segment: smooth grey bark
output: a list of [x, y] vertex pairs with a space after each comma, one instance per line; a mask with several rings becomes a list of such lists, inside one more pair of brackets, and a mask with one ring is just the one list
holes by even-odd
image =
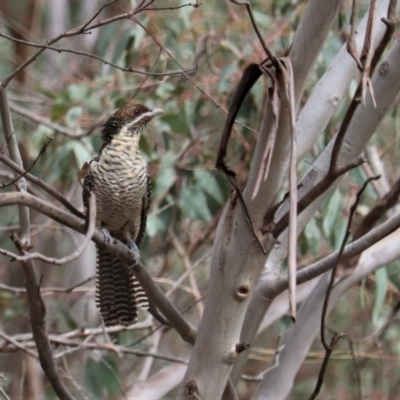
[[[386, 113], [400, 91], [400, 69], [396, 66], [400, 65], [400, 40], [397, 40], [384, 60], [372, 81], [375, 93], [375, 97], [377, 105], [375, 109], [372, 99], [368, 97], [365, 108], [359, 107], [356, 112], [352, 121], [349, 127], [348, 132], [344, 141], [340, 158], [340, 165], [344, 165], [354, 159], [362, 150], [367, 143], [369, 139], [376, 130], [379, 123], [383, 118]], [[317, 169], [319, 175], [316, 180], [319, 181], [326, 172], [329, 165], [331, 151], [333, 146], [334, 138], [314, 164], [313, 168]], [[267, 374], [268, 383], [262, 383], [263, 392], [263, 396], [274, 396], [283, 389], [278, 389], [279, 381], [269, 378]], [[314, 215], [316, 210], [329, 193], [328, 192], [311, 204], [307, 210], [306, 216], [300, 215], [299, 220], [301, 225], [308, 221], [307, 216]], [[298, 320], [293, 330], [299, 335], [310, 336], [310, 332], [305, 333], [301, 331], [301, 327], [296, 328], [297, 323], [303, 325], [302, 314], [299, 313]], [[294, 365], [301, 366], [295, 363], [296, 360], [292, 360], [289, 373], [295, 370]], [[354, 276], [351, 281], [351, 278], [356, 272], [348, 278], [347, 282], [354, 282]], [[295, 341], [294, 337], [295, 333], [290, 333], [290, 340]], [[309, 321], [305, 326], [311, 326], [313, 322]], [[312, 337], [307, 338], [312, 341], [316, 334]], [[288, 373], [285, 369], [285, 380]], [[301, 353], [299, 349], [299, 357], [301, 358]], [[296, 354], [292, 352], [293, 358]], [[318, 287], [322, 287], [322, 282]], [[268, 288], [264, 288], [268, 293]], [[275, 398], [285, 398], [279, 396]], [[282, 357], [282, 351], [279, 356]]]
[[[216, 235], [211, 264], [210, 284], [203, 317], [196, 340], [194, 350], [179, 395], [180, 399], [196, 398], [209, 399], [217, 399], [221, 398], [233, 365], [241, 351], [240, 333], [251, 292], [253, 293], [264, 264], [266, 257], [254, 235], [251, 231], [236, 197], [232, 195], [222, 214]], [[275, 201], [287, 174], [290, 149], [290, 120], [288, 112], [290, 105], [282, 95], [286, 89], [282, 74], [277, 74], [277, 85], [281, 95], [281, 107], [277, 126], [271, 103], [267, 101], [261, 130], [247, 184], [243, 193], [253, 224], [259, 237], [264, 214]], [[340, 1], [312, 0], [308, 3], [305, 15], [307, 23], [300, 32], [295, 34], [294, 42], [299, 46], [309, 45], [307, 59], [293, 49], [293, 57], [291, 61], [294, 75], [298, 82], [295, 102], [299, 100], [304, 83], [329, 31], [330, 26], [337, 12]], [[277, 138], [272, 156], [271, 168], [266, 181], [261, 183], [261, 187], [254, 197], [257, 178], [262, 165], [262, 158], [269, 135], [276, 126], [278, 130]], [[272, 250], [275, 241], [270, 235], [261, 238], [267, 254]], [[308, 23], [315, 24], [320, 35], [315, 35]], [[322, 2], [327, 9], [316, 18], [310, 18], [321, 12]], [[319, 16], [326, 18], [323, 22]]]
[[165, 399], [167, 394], [177, 386], [182, 381], [187, 367], [181, 364], [172, 364], [157, 371], [154, 375], [144, 382], [139, 382], [132, 386], [126, 393], [126, 399], [137, 399], [154, 400]]
[[[299, 116], [297, 127], [299, 138], [299, 159], [309, 151], [325, 128], [346, 91], [351, 80], [356, 74], [356, 65], [344, 46], [317, 85]], [[279, 237], [279, 246], [274, 248], [269, 255], [265, 269], [261, 277], [259, 286], [251, 300], [241, 334], [241, 341], [252, 344], [260, 324], [276, 293], [274, 289], [274, 282], [279, 273], [280, 266], [287, 254], [287, 242], [288, 232], [286, 229]], [[374, 88], [380, 86], [380, 103], [375, 111], [370, 97], [365, 109], [360, 107], [356, 114], [357, 121], [367, 119], [363, 127], [353, 121], [348, 130], [345, 141], [347, 150], [343, 152], [340, 159], [343, 164], [350, 162], [362, 151], [369, 138], [375, 131], [378, 124], [392, 102], [397, 92], [396, 75], [384, 83], [382, 79], [374, 78]], [[333, 139], [315, 163], [312, 169], [319, 175], [307, 183], [307, 178], [303, 179], [305, 193], [325, 175], [329, 167], [330, 158], [334, 140]], [[298, 234], [301, 232], [323, 202], [332, 192], [337, 187], [334, 185], [316, 200], [298, 216]], [[249, 349], [241, 354], [232, 371], [231, 377], [235, 383], [240, 377], [248, 357]], [[365, 34], [366, 16], [357, 29], [357, 46], [360, 50], [362, 46], [362, 39]], [[386, 14], [389, 1], [380, 1], [376, 18], [378, 22]], [[376, 46], [386, 30], [385, 24], [377, 23], [374, 40]], [[349, 148], [353, 149], [350, 153]]]
[[[289, 395], [294, 384], [294, 379], [319, 331], [321, 318], [322, 308], [330, 274], [328, 271], [322, 278], [307, 300], [303, 304], [299, 310], [297, 323], [283, 337], [281, 343], [282, 349], [279, 353], [279, 362], [267, 372], [254, 398], [256, 400], [272, 399], [277, 400], [284, 399]], [[330, 313], [344, 293], [355, 283], [360, 281], [370, 274], [400, 257], [400, 249], [398, 242], [400, 233], [397, 231], [384, 240], [384, 244], [379, 243], [364, 253], [355, 270], [349, 277], [336, 284], [331, 293], [328, 312]]]

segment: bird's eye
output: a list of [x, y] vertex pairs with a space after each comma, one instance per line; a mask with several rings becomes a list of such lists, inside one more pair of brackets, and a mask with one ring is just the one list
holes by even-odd
[[140, 114], [140, 110], [139, 109], [135, 109], [134, 113], [135, 115], [139, 115]]

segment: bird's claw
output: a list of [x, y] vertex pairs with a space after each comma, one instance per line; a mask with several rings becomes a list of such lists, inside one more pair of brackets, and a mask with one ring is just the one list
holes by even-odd
[[104, 244], [107, 245], [111, 242], [111, 235], [109, 231], [105, 228], [100, 229], [102, 230], [104, 237]]
[[139, 263], [140, 259], [140, 253], [139, 249], [136, 244], [134, 240], [130, 239], [128, 241], [128, 246], [130, 250], [130, 254], [132, 255], [133, 261], [133, 266], [137, 265]]

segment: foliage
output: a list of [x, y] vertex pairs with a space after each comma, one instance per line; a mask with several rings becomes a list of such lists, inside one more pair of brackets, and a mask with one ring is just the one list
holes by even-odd
[[[249, 19], [242, 8], [229, 2], [206, 2], [197, 8], [183, 1], [162, 1], [163, 10], [148, 10], [128, 20], [118, 21], [96, 29], [96, 39], [89, 49], [83, 41], [65, 38], [57, 47], [92, 53], [115, 66], [109, 65], [92, 57], [48, 50], [22, 74], [17, 75], [9, 90], [10, 101], [43, 118], [43, 121], [13, 113], [15, 128], [25, 167], [33, 164], [47, 137], [54, 136], [47, 150], [30, 172], [54, 187], [82, 209], [77, 172], [100, 148], [99, 129], [110, 114], [131, 98], [150, 107], [161, 106], [166, 113], [150, 124], [140, 144], [148, 164], [154, 189], [142, 256], [152, 275], [165, 293], [173, 289], [172, 300], [185, 317], [198, 326], [209, 279], [210, 254], [215, 239], [216, 226], [232, 189], [225, 176], [214, 169], [226, 113], [243, 70], [251, 61], [258, 63], [265, 57]], [[140, 378], [144, 380], [170, 363], [160, 358], [151, 362], [136, 355], [88, 348], [63, 357], [62, 367], [69, 388], [77, 397], [83, 393], [90, 398], [122, 398]], [[360, 338], [382, 325], [399, 299], [398, 264], [381, 269], [348, 292], [337, 307], [328, 325], [340, 326], [341, 331], [355, 331]], [[341, 247], [346, 228], [350, 206], [368, 174], [362, 168], [351, 171], [310, 221], [298, 240], [298, 264], [307, 263]], [[269, 84], [261, 78], [248, 95], [237, 118], [227, 157], [238, 175], [240, 187], [245, 186], [260, 125], [265, 95]], [[94, 310], [94, 291], [92, 282], [65, 294], [54, 290], [45, 297], [49, 332], [65, 332], [78, 328], [99, 326], [98, 312]], [[279, 0], [274, 2], [252, 1], [256, 20], [274, 54], [283, 55], [292, 39], [306, 2]], [[181, 358], [190, 357], [190, 346], [182, 346], [182, 340], [167, 328], [160, 328], [160, 338], [153, 332], [159, 326], [153, 322], [146, 329], [100, 336], [99, 343], [110, 340], [115, 344], [146, 352], [157, 352]], [[73, 251], [80, 239], [74, 232], [31, 212], [34, 248], [58, 258]], [[334, 353], [325, 393], [339, 398], [341, 392], [356, 398], [359, 385], [348, 346], [344, 345]], [[379, 154], [389, 184], [397, 179], [398, 118], [397, 111], [388, 114], [371, 144]], [[94, 274], [93, 248], [84, 257], [62, 268], [41, 264], [44, 288], [56, 286], [66, 288]], [[306, 99], [343, 44], [343, 37], [349, 28], [349, 8], [344, 5], [311, 74], [304, 95]], [[11, 334], [28, 331], [25, 295], [5, 287], [0, 291], [1, 329]], [[256, 375], [266, 368], [279, 338], [290, 326], [289, 318], [280, 319], [259, 339], [251, 352], [245, 374]], [[318, 339], [301, 370], [291, 398], [305, 398], [313, 390], [323, 351]], [[37, 2], [29, 32], [19, 32], [24, 39], [40, 44], [48, 41], [51, 21], [50, 2]], [[352, 87], [314, 148], [297, 169], [300, 177], [325, 147], [339, 126], [354, 91]], [[398, 354], [398, 328], [394, 323], [383, 339], [387, 354], [382, 350], [376, 361], [363, 363], [362, 376], [379, 376], [379, 371], [392, 354]], [[3, 37], [0, 38], [0, 76], [4, 77], [23, 61], [17, 58], [18, 45]], [[3, 388], [14, 397], [19, 389], [11, 381], [24, 382], [24, 360], [19, 358], [14, 361], [16, 365], [3, 371]], [[18, 216], [13, 207], [0, 215], [0, 222], [4, 229], [0, 237], [0, 247], [13, 250], [7, 235], [18, 223]], [[18, 268], [2, 257], [0, 266], [1, 282], [13, 287], [22, 287], [23, 279]], [[90, 20], [80, 2], [72, 2], [64, 21], [68, 29]], [[356, 226], [380, 198], [375, 188], [369, 187], [363, 196], [356, 215]], [[0, 22], [0, 32], [16, 37], [14, 24], [19, 25], [18, 14], [12, 1], [4, 2], [12, 8], [14, 19], [7, 20], [3, 12]], [[101, 20], [130, 8], [128, 1], [119, 1], [103, 10]], [[254, 383], [244, 381], [238, 386], [243, 399], [255, 390]], [[387, 387], [393, 388], [399, 377], [394, 367], [388, 366]], [[372, 384], [362, 390], [365, 395], [378, 396], [382, 389]], [[176, 289], [174, 283], [181, 275], [192, 268], [191, 277], [180, 283]], [[368, 353], [371, 343], [360, 343], [357, 351]], [[70, 136], [53, 129], [55, 123], [67, 128]], [[121, 69], [133, 68], [149, 75], [124, 71]], [[161, 75], [170, 71], [186, 71], [184, 74]], [[9, 181], [5, 171], [1, 180]], [[47, 399], [55, 395], [46, 390]], [[360, 8], [360, 15], [365, 12], [365, 5]], [[148, 321], [148, 316], [143, 314], [142, 321]], [[154, 7], [161, 7], [161, 2], [155, 2]], [[28, 56], [35, 50], [28, 47]], [[8, 355], [0, 356], [5, 363]]]

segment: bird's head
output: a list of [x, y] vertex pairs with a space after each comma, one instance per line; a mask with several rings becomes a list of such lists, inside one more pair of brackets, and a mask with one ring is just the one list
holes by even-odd
[[130, 136], [139, 135], [145, 127], [151, 120], [155, 116], [162, 114], [164, 111], [158, 108], [151, 110], [142, 105], [136, 103], [131, 101], [125, 105], [114, 113], [105, 123], [102, 130], [102, 138], [105, 143], [109, 143], [116, 134], [124, 134]]

